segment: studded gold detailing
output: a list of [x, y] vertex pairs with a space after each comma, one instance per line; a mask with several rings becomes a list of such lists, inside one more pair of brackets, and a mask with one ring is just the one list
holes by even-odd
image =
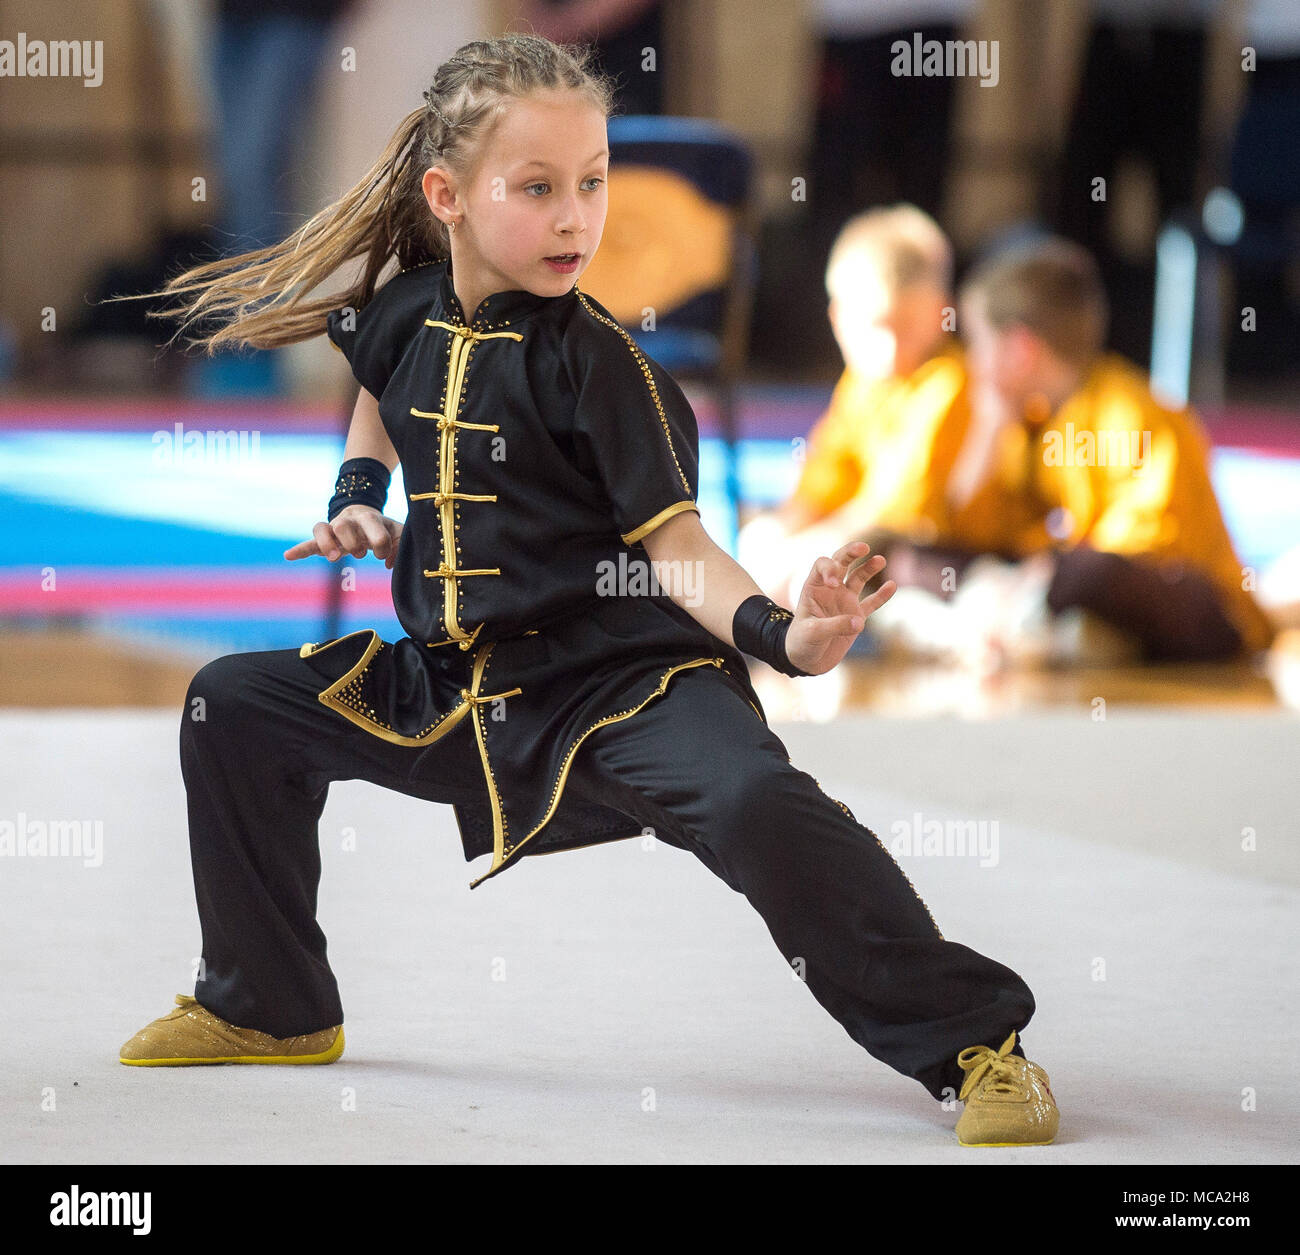
[[439, 327], [449, 330], [464, 340], [480, 340], [490, 338], [511, 338], [520, 342], [523, 338], [522, 333], [503, 331], [493, 331], [475, 330], [465, 325], [438, 320], [425, 319], [425, 325]]
[[455, 437], [458, 428], [499, 432], [499, 425], [473, 423], [456, 418], [461, 405], [468, 362], [477, 341], [495, 338], [522, 340], [522, 333], [503, 331], [477, 331], [461, 324], [426, 318], [424, 326], [443, 328], [451, 332], [447, 378], [440, 411], [426, 411], [411, 407], [412, 416], [435, 420], [439, 435], [439, 478], [435, 492], [410, 494], [410, 500], [433, 500], [440, 514], [442, 551], [440, 566], [435, 570], [423, 569], [426, 578], [444, 578], [444, 623], [450, 641], [456, 641], [463, 650], [471, 649], [483, 624], [467, 633], [458, 621], [459, 597], [457, 578], [474, 575], [501, 575], [500, 568], [471, 569], [458, 566], [459, 550], [456, 534], [456, 513], [458, 500], [497, 503], [497, 494], [470, 494], [456, 492]]
[[658, 414], [669, 449], [685, 490], [689, 495], [693, 491], [678, 461], [672, 442], [670, 429], [654, 378], [644, 354], [635, 341], [623, 327], [595, 309], [584, 294], [577, 292], [578, 298], [584, 308], [591, 316], [616, 331], [631, 351], [645, 379], [651, 399]]
[[434, 419], [439, 430], [452, 427], [468, 428], [497, 432], [501, 429], [499, 424], [482, 424], [459, 420], [442, 413], [422, 411], [415, 407], [411, 407], [410, 412], [413, 416]]
[[[705, 665], [724, 666], [725, 659], [716, 656], [700, 658], [670, 667], [661, 674], [657, 688], [634, 706], [598, 720], [579, 734], [566, 751], [543, 818], [529, 833], [517, 842], [510, 841], [497, 793], [495, 780], [489, 765], [484, 732], [475, 712], [480, 751], [484, 764], [491, 796], [494, 828], [494, 849], [492, 865], [486, 873], [470, 883], [471, 889], [497, 873], [548, 823], [559, 803], [573, 757], [587, 736], [601, 726], [626, 719], [664, 692], [671, 677], [680, 671]], [[476, 663], [476, 676], [480, 670]], [[486, 666], [486, 654], [482, 661]]]
[[[634, 706], [599, 719], [580, 733], [566, 750], [542, 820], [518, 842], [511, 839], [486, 744], [486, 729], [481, 712], [482, 706], [523, 692], [519, 686], [491, 694], [480, 693], [495, 641], [482, 642], [476, 652], [469, 687], [460, 689], [460, 703], [416, 737], [401, 736], [376, 717], [374, 710], [359, 703], [360, 679], [383, 643], [374, 629], [362, 629], [319, 646], [310, 643], [302, 645], [299, 652], [303, 658], [367, 631], [372, 639], [361, 657], [345, 676], [318, 695], [318, 699], [367, 731], [393, 743], [412, 746], [432, 743], [451, 730], [468, 714], [473, 725], [493, 816], [493, 863], [488, 871], [469, 884], [471, 889], [497, 873], [548, 823], [559, 803], [574, 755], [588, 735], [603, 725], [628, 718], [664, 692], [672, 676], [683, 670], [711, 664], [725, 671], [726, 660], [719, 656], [703, 657], [669, 667], [660, 676], [657, 687]], [[522, 636], [536, 635], [539, 629], [528, 629]], [[453, 642], [426, 642], [430, 647]], [[751, 700], [756, 716], [763, 717]]]
[[435, 493], [427, 493], [411, 494], [410, 500], [432, 499], [438, 509], [448, 501], [454, 500], [497, 501], [497, 494], [474, 494], [433, 492]]
[[[866, 827], [866, 829], [883, 852], [895, 865], [901, 873], [928, 916], [935, 931], [941, 940], [944, 939], [933, 916], [915, 888], [910, 879], [898, 864], [875, 832]], [[821, 791], [841, 808], [849, 819], [863, 827], [850, 810], [843, 802], [831, 796], [815, 777], [811, 777]]]
[[473, 647], [484, 625], [481, 622], [467, 638], [460, 640], [454, 638], [442, 641], [426, 642], [426, 647], [433, 648], [452, 644], [456, 644], [463, 652]]
[[371, 639], [358, 662], [340, 679], [318, 694], [318, 700], [336, 711], [361, 728], [391, 743], [407, 746], [421, 746], [434, 743], [453, 729], [471, 710], [472, 704], [463, 698], [461, 702], [414, 736], [408, 736], [397, 732], [376, 713], [362, 698], [363, 675], [385, 643], [374, 629], [366, 628], [322, 645], [305, 644], [300, 648], [299, 657], [306, 657], [368, 632]]
[[500, 574], [500, 568], [480, 569], [468, 569], [462, 568], [454, 570], [443, 565], [434, 570], [424, 569], [423, 573], [426, 577], [435, 578], [452, 578], [470, 575]]
[[373, 475], [353, 470], [340, 474], [335, 485], [334, 492], [350, 495], [358, 489], [368, 489], [374, 481]]

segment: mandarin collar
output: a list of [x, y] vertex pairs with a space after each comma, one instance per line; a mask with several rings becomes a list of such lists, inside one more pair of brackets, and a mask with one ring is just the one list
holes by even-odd
[[453, 286], [451, 262], [449, 258], [443, 266], [439, 284], [441, 302], [451, 321], [482, 330], [501, 327], [519, 320], [544, 307], [576, 300], [577, 283], [567, 292], [555, 297], [540, 296], [526, 290], [514, 289], [494, 293], [484, 298], [475, 311], [472, 323], [467, 317]]

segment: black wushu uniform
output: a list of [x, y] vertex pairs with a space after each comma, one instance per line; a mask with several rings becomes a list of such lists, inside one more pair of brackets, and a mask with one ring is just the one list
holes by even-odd
[[444, 261], [399, 272], [361, 310], [330, 313], [327, 334], [371, 394], [401, 462], [409, 509], [393, 571], [393, 603], [407, 637], [390, 644], [370, 628], [292, 650], [230, 655], [204, 666], [191, 683], [180, 739], [204, 960], [194, 997], [229, 1022], [285, 1038], [342, 1023], [342, 1007], [315, 915], [320, 866], [317, 825], [331, 780], [357, 778], [453, 806], [467, 861], [490, 853], [491, 866], [471, 887], [533, 855], [637, 836], [646, 831], [694, 855], [760, 911], [782, 953], [857, 1043], [940, 1098], [955, 1095], [963, 1079], [955, 1057], [965, 1046], [999, 1043], [1030, 1020], [1034, 999], [1017, 973], [945, 938], [882, 843], [791, 760], [768, 726], [742, 654], [710, 633], [653, 581], [642, 538], [682, 511], [696, 510], [698, 439], [694, 415], [679, 387], [592, 298], [576, 289], [549, 299], [519, 290], [492, 294], [466, 319]]
[[[506, 868], [520, 853], [541, 853], [639, 833], [626, 815], [607, 807], [560, 812], [571, 760], [586, 734], [605, 723], [632, 717], [684, 669], [719, 667], [759, 711], [742, 655], [707, 631], [665, 595], [626, 595], [633, 579], [649, 580], [648, 556], [638, 542], [666, 520], [695, 506], [698, 440], [693, 412], [677, 385], [595, 301], [575, 289], [555, 299], [515, 290], [488, 297], [468, 325], [444, 264], [433, 263], [397, 274], [350, 322], [344, 310], [328, 315], [328, 337], [346, 354], [360, 383], [379, 400], [380, 419], [401, 460], [409, 514], [393, 571], [393, 605], [408, 638], [389, 646], [370, 629], [303, 652], [340, 651], [339, 679], [320, 694], [323, 703], [376, 736], [410, 748], [434, 745], [465, 721], [477, 742], [487, 794], [482, 805], [456, 805], [467, 860], [491, 852], [492, 866], [473, 886]], [[366, 645], [355, 662], [341, 645], [359, 637]]]

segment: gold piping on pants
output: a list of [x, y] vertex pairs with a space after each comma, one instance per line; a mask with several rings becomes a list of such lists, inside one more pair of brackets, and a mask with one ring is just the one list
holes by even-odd
[[455, 432], [458, 427], [499, 432], [499, 425], [471, 423], [456, 418], [461, 402], [467, 365], [474, 346], [480, 340], [495, 338], [524, 339], [521, 333], [504, 331], [488, 332], [476, 331], [463, 325], [428, 319], [424, 325], [444, 328], [452, 333], [446, 390], [443, 400], [444, 412], [426, 412], [411, 406], [410, 414], [436, 420], [439, 432], [439, 478], [436, 492], [411, 494], [411, 500], [433, 499], [440, 515], [442, 554], [437, 570], [424, 569], [425, 578], [444, 578], [444, 624], [450, 641], [456, 641], [463, 651], [473, 646], [482, 627], [481, 623], [471, 632], [465, 632], [457, 618], [458, 578], [473, 575], [501, 575], [500, 568], [456, 568], [455, 504], [458, 499], [497, 503], [497, 494], [464, 494], [455, 492]]
[[[484, 732], [475, 709], [475, 726], [492, 804], [494, 839], [493, 863], [488, 871], [470, 883], [471, 889], [497, 873], [547, 824], [558, 806], [574, 755], [588, 735], [599, 727], [628, 718], [664, 692], [671, 677], [678, 672], [705, 665], [724, 666], [722, 657], [705, 657], [672, 666], [662, 673], [657, 688], [631, 708], [605, 717], [590, 725], [574, 740], [567, 750], [552, 791], [547, 811], [539, 823], [517, 843], [509, 844], [494, 780], [489, 764]], [[482, 676], [477, 662], [475, 669], [476, 682]], [[486, 667], [487, 657], [484, 653], [481, 660]]]

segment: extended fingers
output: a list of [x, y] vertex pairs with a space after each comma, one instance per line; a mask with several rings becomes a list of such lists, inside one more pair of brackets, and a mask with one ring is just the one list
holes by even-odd
[[301, 542], [285, 551], [284, 556], [286, 560], [296, 560], [320, 554], [321, 551], [316, 539]]
[[892, 579], [883, 583], [880, 588], [868, 597], [860, 601], [861, 612], [864, 616], [869, 615], [882, 606], [890, 599], [897, 590], [898, 586]]
[[843, 546], [831, 557], [819, 557], [814, 564], [814, 572], [824, 584], [833, 587], [844, 585], [859, 593], [866, 582], [880, 572], [886, 564], [885, 556], [878, 554], [870, 557], [870, 547], [866, 542], [856, 541]]

